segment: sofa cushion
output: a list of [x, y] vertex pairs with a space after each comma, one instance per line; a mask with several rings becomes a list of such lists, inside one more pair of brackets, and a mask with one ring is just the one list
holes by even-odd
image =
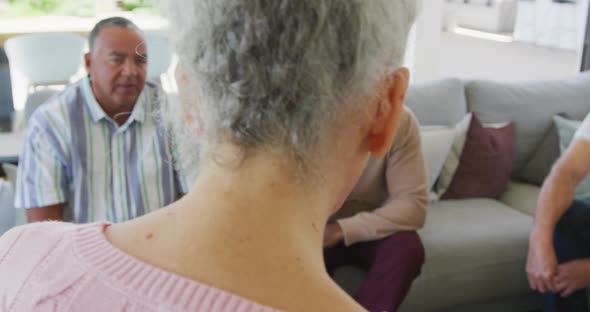
[[441, 198], [446, 199], [479, 198], [497, 198], [504, 192], [510, 179], [512, 163], [514, 159], [515, 139], [515, 131], [514, 122], [499, 128], [484, 128], [475, 114], [473, 114], [463, 150], [461, 154], [459, 165], [447, 190]]
[[[582, 121], [570, 120], [562, 117], [558, 115], [554, 116], [554, 121], [558, 131], [560, 149], [562, 153], [565, 151], [572, 141], [578, 129], [582, 125]], [[590, 175], [587, 175], [583, 180], [579, 182], [576, 188], [575, 197], [578, 199], [590, 199]]]
[[338, 285], [352, 297], [360, 287], [366, 276], [367, 272], [359, 267], [351, 265], [344, 265], [334, 269], [334, 271], [332, 274], [332, 278], [336, 281]]
[[559, 140], [557, 130], [553, 122], [538, 146], [533, 153], [530, 158], [515, 176], [518, 180], [536, 185], [541, 186], [551, 170], [552, 165], [560, 157]]
[[[435, 194], [438, 198], [447, 191], [460, 164], [460, 160], [467, 136], [467, 132], [471, 123], [471, 118], [472, 114], [469, 113], [464, 116], [462, 120], [454, 126], [454, 139], [448, 154], [435, 185]], [[484, 124], [484, 128], [500, 128], [506, 126], [509, 122], [502, 122], [504, 123]]]
[[437, 197], [439, 197], [445, 193], [449, 186], [456, 171], [459, 166], [460, 159], [463, 149], [471, 120], [472, 114], [470, 113], [464, 116], [462, 120], [455, 125], [453, 131], [453, 141], [436, 183], [435, 188]]
[[500, 201], [510, 207], [530, 216], [533, 216], [537, 203], [538, 198], [541, 188], [535, 185], [513, 181], [508, 184], [507, 190], [501, 195]]
[[467, 112], [467, 106], [464, 91], [464, 85], [462, 81], [458, 79], [443, 79], [424, 83], [412, 84], [409, 88], [405, 100], [405, 105], [413, 111], [421, 125], [440, 125], [449, 126], [453, 125], [461, 120]]
[[440, 173], [451, 148], [454, 137], [454, 127], [434, 126], [425, 126], [420, 128], [421, 144], [422, 153], [424, 158], [428, 181], [428, 190], [431, 191]]
[[423, 311], [435, 309], [441, 309], [478, 302], [489, 301], [517, 294], [528, 294], [530, 291], [524, 269], [528, 245], [528, 237], [532, 224], [532, 218], [515, 210], [497, 201], [489, 199], [441, 200], [431, 204], [424, 228], [419, 231], [426, 250], [426, 260], [421, 274], [415, 281], [403, 305], [403, 311]]
[[465, 91], [468, 109], [477, 113], [483, 123], [501, 122], [507, 120], [512, 120], [516, 122], [517, 137], [516, 156], [513, 166], [514, 172], [520, 170], [541, 141], [551, 125], [553, 115], [563, 112], [576, 119], [583, 119], [590, 110], [590, 73], [583, 73], [574, 78], [551, 81], [515, 83], [504, 83], [488, 81], [471, 81], [466, 84]]

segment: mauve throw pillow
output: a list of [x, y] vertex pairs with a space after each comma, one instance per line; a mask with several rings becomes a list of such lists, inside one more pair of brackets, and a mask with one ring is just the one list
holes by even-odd
[[484, 128], [477, 116], [473, 114], [458, 168], [447, 191], [442, 195], [441, 199], [484, 198], [498, 198], [506, 189], [511, 176], [512, 166], [515, 156], [515, 148], [516, 134], [514, 122], [500, 128]]

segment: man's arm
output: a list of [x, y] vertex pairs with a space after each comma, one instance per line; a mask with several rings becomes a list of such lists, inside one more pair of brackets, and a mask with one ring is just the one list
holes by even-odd
[[56, 221], [63, 221], [63, 213], [65, 204], [58, 204], [49, 206], [42, 207], [38, 207], [26, 209], [27, 219], [28, 223], [44, 221], [49, 221], [47, 220]]
[[68, 200], [67, 196], [68, 180], [65, 167], [65, 155], [59, 152], [66, 149], [57, 142], [47, 138], [60, 136], [47, 134], [54, 129], [48, 126], [42, 127], [38, 124], [44, 124], [44, 120], [35, 113], [30, 122], [20, 159], [18, 168], [15, 195], [15, 207], [26, 210], [28, 222], [51, 220], [62, 220], [65, 204]]
[[421, 148], [419, 127], [417, 121], [411, 112], [405, 111], [402, 116], [401, 122], [392, 148], [386, 157], [386, 177], [388, 192], [388, 199], [385, 204], [371, 212], [361, 212], [350, 218], [341, 219], [337, 221], [342, 230], [346, 246], [359, 242], [376, 240], [390, 235], [398, 231], [414, 231], [422, 227], [425, 221], [428, 202], [427, 181], [424, 161]]
[[535, 214], [534, 224], [529, 239], [529, 247], [526, 270], [531, 288], [543, 292], [556, 291], [554, 277], [557, 272], [557, 262], [553, 242], [553, 236], [555, 228], [559, 220], [572, 203], [577, 185], [590, 171], [590, 141], [583, 139], [575, 139], [565, 152], [554, 165], [549, 176], [542, 186]]
[[551, 238], [556, 225], [560, 218], [569, 207], [574, 197], [577, 186], [581, 181], [590, 171], [590, 141], [578, 139], [573, 141], [571, 145], [553, 167], [549, 176], [543, 185], [538, 201], [537, 208], [535, 212], [534, 235], [542, 235]]

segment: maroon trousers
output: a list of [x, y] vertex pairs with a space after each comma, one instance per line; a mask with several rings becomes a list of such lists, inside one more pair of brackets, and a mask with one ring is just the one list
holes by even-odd
[[324, 257], [327, 270], [331, 274], [335, 268], [345, 264], [357, 266], [367, 271], [367, 276], [354, 296], [356, 301], [371, 312], [396, 311], [408, 292], [413, 281], [420, 273], [424, 260], [424, 248], [418, 235], [414, 232], [399, 232], [380, 240], [355, 244], [347, 248], [341, 243], [333, 247], [324, 249]]

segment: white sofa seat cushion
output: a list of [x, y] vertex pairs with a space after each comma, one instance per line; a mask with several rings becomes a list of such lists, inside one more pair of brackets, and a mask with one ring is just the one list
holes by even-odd
[[532, 218], [495, 200], [488, 199], [441, 200], [431, 204], [425, 226], [419, 233], [425, 245], [426, 259], [421, 275], [416, 279], [403, 305], [405, 311], [426, 311], [435, 307], [444, 308], [497, 299], [520, 293], [525, 294], [530, 293], [524, 269], [528, 245], [528, 237], [532, 224]]

